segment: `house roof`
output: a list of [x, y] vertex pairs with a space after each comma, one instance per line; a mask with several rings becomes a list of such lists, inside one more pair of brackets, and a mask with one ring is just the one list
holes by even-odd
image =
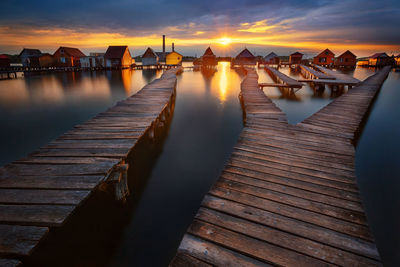
[[156, 58], [158, 57], [156, 53], [149, 47], [147, 49], [142, 56], [142, 58]]
[[240, 52], [236, 57], [237, 58], [252, 58], [252, 59], [256, 57], [246, 48]]
[[28, 56], [40, 56], [42, 54], [40, 50], [39, 49], [35, 49], [23, 48], [24, 49], [20, 52], [19, 56], [22, 56], [20, 55], [24, 54]]
[[204, 56], [215, 56], [215, 55], [209, 46], [205, 51], [203, 55]]
[[384, 57], [388, 57], [388, 55], [384, 52], [380, 52], [382, 53], [376, 53], [373, 55], [369, 57], [371, 58], [377, 58]]
[[174, 54], [176, 54], [182, 56], [181, 54], [175, 51], [173, 51], [169, 53], [168, 52], [167, 56]]
[[332, 54], [334, 56], [335, 55], [332, 51], [327, 48], [327, 49], [324, 50], [315, 57], [324, 56], [328, 53], [328, 54]]
[[59, 47], [59, 48], [56, 52], [59, 50], [63, 49], [66, 54], [73, 57], [85, 57], [85, 53], [84, 55], [78, 48], [64, 47]]
[[128, 46], [109, 46], [104, 56], [106, 58], [115, 59], [119, 58], [118, 59], [122, 58], [126, 50], [127, 48], [128, 50]]
[[277, 54], [276, 54], [273, 52], [270, 53], [266, 56], [263, 58], [266, 60], [268, 60], [278, 57]]
[[348, 50], [346, 51], [337, 57], [339, 57], [339, 58], [345, 55], [345, 54], [349, 54], [353, 56], [354, 57], [355, 57], [357, 56], [350, 51]]
[[299, 52], [294, 52], [296, 53], [293, 53], [289, 56], [298, 55], [302, 55], [300, 56], [305, 55]]

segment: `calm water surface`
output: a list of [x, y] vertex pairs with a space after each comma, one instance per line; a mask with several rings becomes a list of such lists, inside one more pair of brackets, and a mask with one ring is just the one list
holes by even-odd
[[136, 92], [153, 79], [161, 75], [161, 71], [149, 70], [139, 71], [124, 70], [120, 71], [90, 72], [72, 72], [54, 73], [46, 75], [27, 76], [19, 79], [0, 81], [0, 123], [1, 127], [0, 136], [0, 166], [26, 155], [72, 128], [76, 124], [81, 123], [112, 106], [118, 101], [124, 99]]
[[[106, 256], [104, 261], [94, 261], [85, 253], [88, 264], [119, 266], [167, 266], [174, 254], [184, 233], [191, 222], [204, 195], [218, 177], [236, 142], [242, 128], [242, 114], [238, 98], [242, 77], [225, 63], [220, 63], [217, 72], [206, 73], [187, 71], [178, 77], [177, 92], [174, 115], [160, 144], [156, 144], [151, 160], [137, 161], [135, 169], [148, 168], [144, 175], [132, 174], [130, 178], [135, 186], [131, 187], [132, 194], [122, 211], [114, 211], [115, 220], [122, 220], [117, 213], [123, 213], [123, 223], [109, 219], [113, 228], [121, 228], [118, 239], [110, 241], [105, 238], [100, 241], [113, 248], [106, 249], [111, 255]], [[122, 71], [124, 72], [64, 73], [28, 77], [16, 80], [0, 81], [0, 120], [2, 127], [0, 135], [0, 163], [4, 164], [25, 155], [66, 131], [75, 125], [88, 119], [141, 88], [146, 83], [159, 76], [161, 72]], [[400, 266], [399, 252], [400, 248], [400, 213], [400, 179], [400, 109], [398, 105], [400, 98], [400, 73], [391, 72], [371, 111], [369, 119], [357, 146], [356, 167], [358, 182], [372, 229], [385, 265], [390, 266]], [[320, 93], [306, 86], [294, 94], [284, 94], [277, 88], [265, 88], [264, 92], [287, 114], [290, 123], [295, 124], [305, 119], [332, 101], [337, 96], [328, 89]], [[374, 73], [372, 69], [359, 68], [349, 73], [362, 80]], [[258, 70], [261, 82], [273, 82], [264, 70]], [[283, 67], [282, 72], [294, 78], [302, 78], [300, 74]], [[83, 261], [79, 257], [75, 262]], [[100, 255], [95, 251], [92, 255]], [[83, 246], [90, 247], [90, 243]]]

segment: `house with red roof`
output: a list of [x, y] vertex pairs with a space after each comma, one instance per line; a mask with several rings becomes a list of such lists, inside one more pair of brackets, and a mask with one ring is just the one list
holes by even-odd
[[335, 55], [333, 52], [328, 49], [326, 49], [323, 51], [315, 57], [314, 56], [313, 62], [314, 64], [319, 65], [325, 66], [329, 66], [333, 65], [334, 61]]
[[105, 66], [108, 68], [130, 68], [134, 61], [131, 56], [128, 46], [109, 46], [104, 56], [105, 62]]
[[347, 50], [339, 56], [334, 59], [334, 66], [337, 67], [356, 67], [357, 61], [357, 56], [352, 53], [351, 51]]
[[65, 67], [80, 67], [80, 58], [85, 56], [78, 48], [64, 47], [59, 47], [53, 55], [53, 58], [56, 66]]

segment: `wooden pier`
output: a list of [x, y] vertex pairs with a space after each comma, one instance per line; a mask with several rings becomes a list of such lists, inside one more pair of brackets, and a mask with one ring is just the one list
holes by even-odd
[[315, 68], [324, 73], [330, 76], [335, 77], [335, 79], [339, 81], [343, 81], [343, 83], [356, 85], [360, 83], [360, 80], [357, 79], [349, 75], [341, 73], [337, 71], [331, 70], [322, 66], [314, 65]]
[[83, 123], [26, 157], [0, 168], [0, 266], [15, 266], [28, 257], [32, 251], [52, 228], [62, 226], [78, 206], [83, 204], [93, 191], [103, 186], [114, 188], [117, 197], [122, 198], [128, 193], [126, 186], [127, 172], [127, 157], [139, 140], [145, 136], [154, 137], [154, 130], [167, 120], [168, 116], [172, 116], [175, 94], [176, 76], [183, 68], [176, 68], [164, 72], [160, 79], [155, 80], [144, 87], [137, 93], [104, 112]]
[[336, 79], [336, 78], [315, 70], [307, 66], [303, 65], [299, 65], [301, 73], [305, 78], [310, 79], [319, 79], [332, 80]]
[[309, 118], [296, 125], [288, 124], [285, 115], [258, 87], [258, 76], [254, 70], [249, 70], [241, 85], [241, 98], [245, 121], [245, 126], [231, 157], [220, 177], [205, 197], [198, 212], [183, 239], [171, 266], [335, 266], [381, 266], [380, 257], [369, 228], [357, 185], [354, 165], [355, 149], [353, 145], [369, 108], [391, 68], [385, 68], [334, 101]]
[[[303, 84], [295, 80], [280, 72], [276, 69], [268, 66], [265, 66], [265, 69], [272, 78], [276, 81], [281, 84], [283, 84], [284, 85], [280, 87], [290, 88], [292, 89], [295, 88], [302, 88], [303, 86]], [[260, 87], [264, 85], [262, 83], [258, 85], [260, 86]]]

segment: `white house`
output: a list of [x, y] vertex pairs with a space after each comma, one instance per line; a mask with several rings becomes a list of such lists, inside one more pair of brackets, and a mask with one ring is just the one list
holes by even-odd
[[155, 52], [149, 47], [148, 47], [144, 54], [142, 56], [142, 65], [145, 66], [157, 65], [159, 62], [159, 58]]

